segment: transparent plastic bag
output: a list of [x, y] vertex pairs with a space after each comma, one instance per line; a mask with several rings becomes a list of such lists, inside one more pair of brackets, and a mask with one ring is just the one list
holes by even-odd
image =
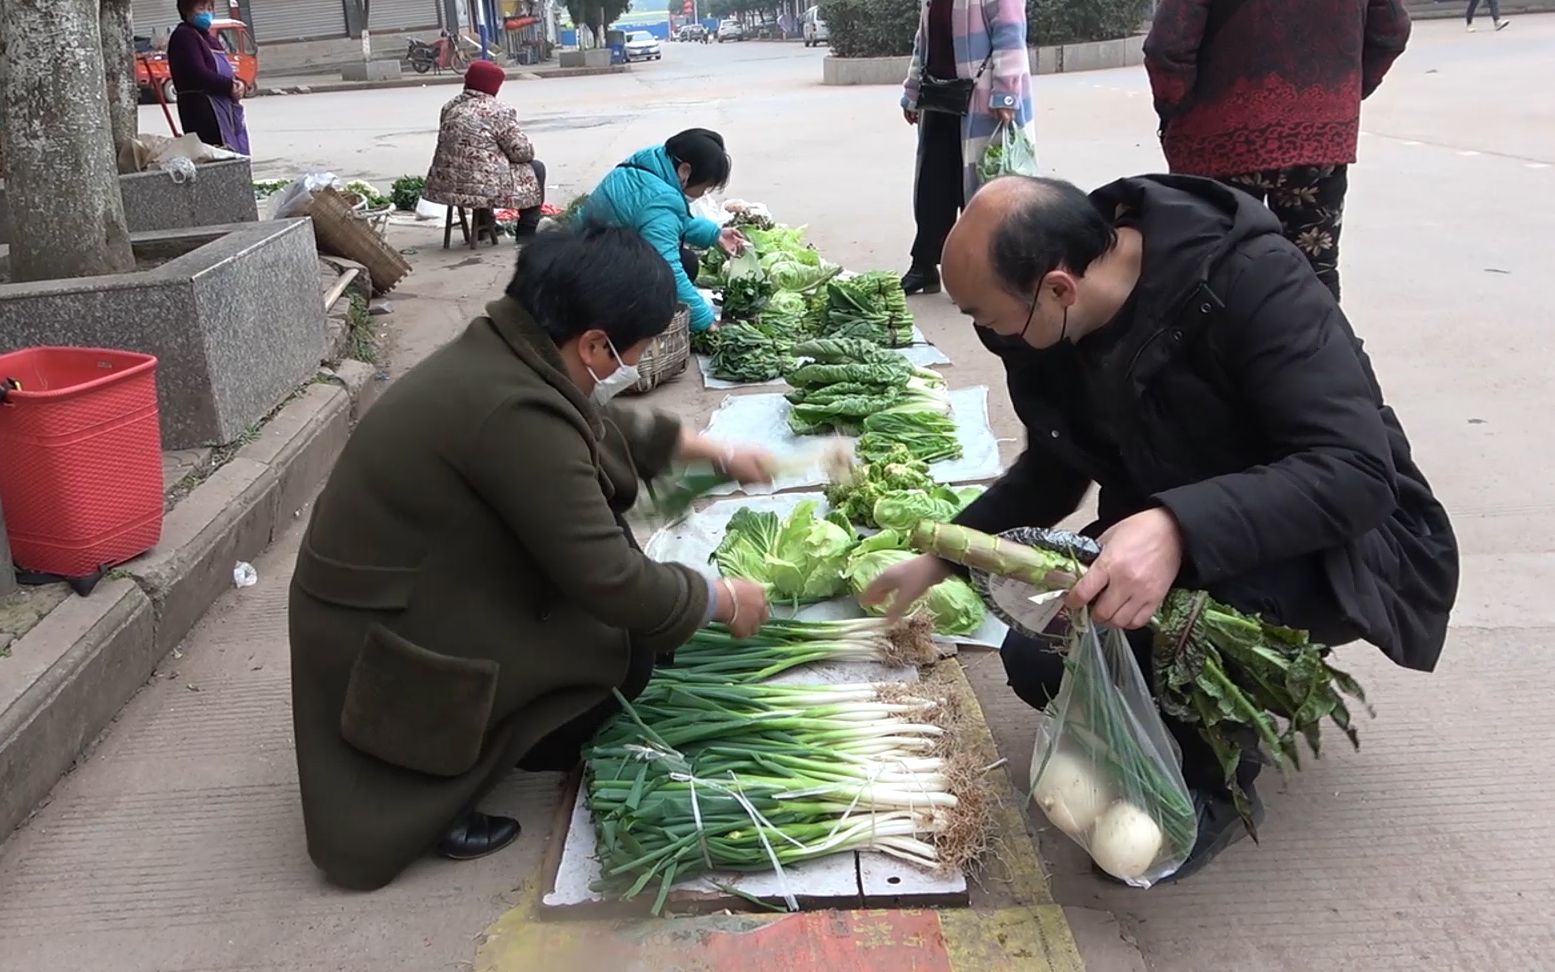
[[977, 166], [978, 176], [982, 184], [1005, 175], [1039, 176], [1040, 172], [1036, 159], [1035, 147], [1028, 132], [1011, 124], [1001, 122], [986, 146]]
[[1040, 722], [1031, 767], [1031, 797], [1053, 825], [1081, 845], [1101, 869], [1132, 886], [1146, 888], [1176, 872], [1192, 849], [1197, 830], [1195, 806], [1181, 773], [1180, 756], [1122, 631], [1094, 627], [1085, 611], [1075, 618], [1066, 649], [1065, 672], [1058, 695], [1047, 707]]

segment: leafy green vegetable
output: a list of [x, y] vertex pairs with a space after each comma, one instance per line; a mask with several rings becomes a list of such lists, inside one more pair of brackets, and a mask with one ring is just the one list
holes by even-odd
[[875, 363], [880, 362], [897, 368], [905, 359], [868, 341], [850, 338], [815, 338], [796, 345], [793, 353], [799, 357], [812, 359], [814, 363], [829, 364]]
[[[986, 619], [986, 609], [982, 600], [973, 588], [961, 577], [951, 577], [935, 585], [914, 606], [932, 616], [936, 632], [952, 635], [965, 635], [977, 630]], [[908, 546], [906, 535], [887, 529], [860, 542], [848, 559], [844, 572], [846, 580], [855, 594], [860, 594], [886, 569], [917, 556]], [[887, 606], [864, 606], [867, 611], [878, 614], [883, 613]]]
[[877, 499], [872, 510], [873, 519], [880, 527], [901, 531], [910, 531], [921, 519], [948, 523], [960, 510], [959, 498], [946, 487], [940, 486], [930, 490], [911, 490], [886, 493]]
[[852, 383], [892, 387], [901, 387], [912, 376], [913, 366], [900, 356], [890, 356], [896, 360], [881, 360], [864, 363], [833, 364], [815, 363], [802, 366], [787, 376], [789, 383], [797, 388], [845, 383]]
[[857, 444], [857, 454], [867, 461], [874, 461], [890, 451], [895, 444], [905, 446], [915, 459], [930, 463], [958, 457], [963, 453], [954, 421], [949, 414], [950, 409], [948, 396], [937, 390], [910, 389], [896, 404], [868, 415], [863, 422], [864, 433]]
[[934, 489], [937, 485], [927, 472], [927, 464], [914, 460], [906, 447], [897, 447], [888, 452], [882, 459], [854, 467], [851, 477], [843, 481], [834, 483], [827, 487], [826, 496], [833, 509], [840, 510], [853, 522], [866, 526], [877, 526], [873, 512], [876, 501], [891, 492]]
[[902, 347], [912, 344], [912, 319], [899, 278], [893, 273], [876, 271], [831, 281], [827, 286], [828, 305], [824, 331], [827, 336], [860, 338], [885, 347]]
[[375, 186], [362, 180], [353, 180], [345, 184], [346, 190], [360, 195], [365, 202], [368, 209], [377, 210], [385, 208], [391, 205], [391, 200], [383, 195]]
[[262, 200], [268, 198], [291, 184], [291, 179], [276, 179], [274, 180], [255, 180], [252, 184], [255, 197]]
[[402, 211], [411, 211], [415, 210], [423, 192], [425, 184], [425, 177], [406, 175], [395, 180], [391, 187], [389, 197], [395, 208]]
[[732, 516], [725, 535], [711, 558], [724, 576], [738, 576], [764, 584], [773, 598], [803, 602], [825, 600], [843, 591], [847, 584], [841, 574], [856, 540], [855, 531], [845, 516], [836, 511], [818, 518], [816, 500], [800, 502], [786, 520], [780, 521], [775, 513], [741, 509]]
[[788, 352], [793, 343], [790, 338], [759, 322], [742, 323], [732, 322], [720, 326], [710, 361], [710, 370], [714, 376], [728, 381], [747, 382], [762, 382], [778, 378], [793, 366], [794, 361]]

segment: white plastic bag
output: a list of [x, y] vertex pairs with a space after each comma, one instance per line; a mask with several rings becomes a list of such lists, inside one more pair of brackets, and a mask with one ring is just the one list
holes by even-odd
[[305, 215], [304, 211], [314, 194], [327, 187], [344, 188], [343, 184], [334, 173], [315, 173], [307, 174], [293, 181], [274, 196], [272, 204], [271, 219], [284, 219]]
[[1040, 172], [1036, 158], [1034, 143], [1028, 130], [1001, 122], [985, 148], [977, 166], [977, 173], [981, 184], [1006, 175], [1039, 176]]
[[1194, 803], [1180, 771], [1181, 758], [1122, 631], [1094, 627], [1085, 611], [1074, 620], [1066, 651], [1065, 672], [1058, 695], [1043, 712], [1031, 763], [1031, 796], [1054, 825], [1082, 846], [1102, 870], [1135, 887], [1146, 888], [1176, 872], [1191, 851], [1198, 831]]

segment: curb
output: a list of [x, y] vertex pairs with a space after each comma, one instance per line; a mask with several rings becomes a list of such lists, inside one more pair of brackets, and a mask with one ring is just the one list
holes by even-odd
[[[1041, 75], [1110, 69], [1143, 65], [1143, 34], [1130, 37], [1083, 43], [1028, 48], [1031, 75]], [[901, 84], [907, 75], [910, 57], [843, 58], [829, 54], [823, 59], [822, 84], [836, 86]]]
[[186, 637], [220, 595], [231, 588], [233, 563], [253, 560], [297, 517], [327, 476], [355, 421], [376, 399], [386, 383], [371, 365], [345, 361], [283, 405], [252, 441], [196, 487], [167, 514], [159, 547], [107, 578], [89, 597], [69, 597], [12, 645], [12, 655], [0, 669], [0, 840], [31, 813], [80, 755], [150, 677], [157, 663]]
[[[283, 96], [287, 95], [406, 88], [440, 85], [463, 84], [463, 76], [454, 72], [436, 75], [416, 75], [387, 80], [362, 82], [338, 80], [330, 80], [315, 84], [299, 84], [283, 87], [259, 87], [249, 97]], [[608, 67], [561, 68], [537, 72], [520, 70], [510, 70], [505, 73], [508, 80], [532, 81], [629, 73], [630, 65], [613, 65]]]

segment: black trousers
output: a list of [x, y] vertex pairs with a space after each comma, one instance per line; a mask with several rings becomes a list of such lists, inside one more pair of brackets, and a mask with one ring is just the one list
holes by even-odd
[[919, 119], [918, 173], [915, 187], [914, 204], [916, 235], [911, 251], [912, 263], [915, 268], [936, 268], [940, 263], [946, 239], [964, 205], [964, 173], [962, 155], [962, 118], [941, 112], [922, 112]]
[[1231, 176], [1222, 180], [1262, 200], [1280, 222], [1283, 234], [1303, 252], [1318, 277], [1332, 292], [1336, 300], [1340, 298], [1339, 244], [1347, 185], [1347, 167], [1343, 165], [1304, 165]]
[[689, 279], [695, 284], [700, 272], [700, 259], [696, 253], [688, 247], [682, 246], [680, 253], [682, 265]]
[[[1001, 654], [1010, 686], [1019, 698], [1035, 708], [1042, 708], [1057, 695], [1064, 671], [1063, 656], [1057, 651], [1054, 643], [1036, 640], [1011, 630], [1003, 643]], [[1212, 751], [1194, 727], [1162, 713], [1163, 722], [1181, 749], [1183, 778], [1191, 789], [1208, 793], [1228, 793], [1222, 770]], [[1151, 650], [1149, 629], [1128, 632], [1128, 640], [1147, 682], [1151, 683]], [[1244, 757], [1237, 774], [1239, 783], [1245, 787], [1253, 781], [1261, 767], [1257, 761]], [[1250, 733], [1244, 743], [1244, 751], [1250, 752], [1255, 741]]]
[[527, 235], [535, 232], [542, 217], [542, 208], [545, 202], [546, 170], [545, 164], [537, 159], [530, 163], [540, 187], [540, 203], [535, 206], [521, 211], [517, 224], [516, 230], [521, 235]]
[[[1469, 25], [1472, 25], [1480, 0], [1470, 0], [1466, 13], [1466, 20]], [[1499, 23], [1500, 19], [1499, 3], [1498, 0], [1488, 0], [1488, 5], [1493, 21]]]

